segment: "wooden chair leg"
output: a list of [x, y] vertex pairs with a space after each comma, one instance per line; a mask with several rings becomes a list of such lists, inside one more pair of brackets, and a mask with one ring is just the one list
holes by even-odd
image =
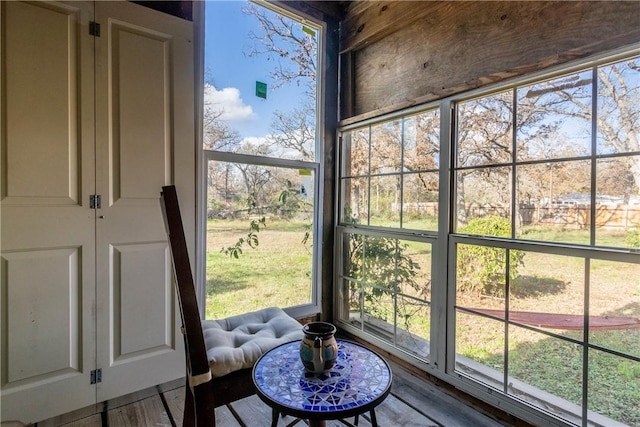
[[194, 386], [193, 389], [196, 423], [197, 427], [216, 427], [215, 414], [215, 403], [213, 399], [213, 393], [207, 392], [212, 386], [211, 381]]
[[183, 427], [195, 427], [195, 408], [194, 397], [191, 389], [188, 383], [188, 378], [187, 380], [185, 390], [184, 408], [183, 417], [183, 421], [182, 423]]
[[183, 427], [215, 427], [215, 410], [214, 403], [211, 398], [211, 394], [204, 393], [197, 387], [211, 387], [210, 383], [201, 384], [195, 387], [195, 390], [191, 388], [188, 381], [185, 387], [185, 397], [183, 419]]

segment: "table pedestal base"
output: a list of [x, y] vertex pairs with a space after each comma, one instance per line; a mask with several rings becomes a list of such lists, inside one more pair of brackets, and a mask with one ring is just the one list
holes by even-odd
[[[310, 419], [309, 422], [309, 427], [326, 427], [326, 420]], [[272, 427], [277, 427], [277, 423], [281, 413], [274, 409], [272, 411]], [[370, 414], [372, 427], [378, 427], [377, 420], [374, 408], [369, 411]], [[344, 420], [339, 420], [340, 422], [349, 427], [358, 427], [359, 415], [356, 415], [354, 421], [354, 425]], [[299, 418], [296, 422], [300, 421]], [[293, 425], [293, 423], [289, 425]]]

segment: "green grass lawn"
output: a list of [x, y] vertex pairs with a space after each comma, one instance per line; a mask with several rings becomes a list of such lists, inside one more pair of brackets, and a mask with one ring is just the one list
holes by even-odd
[[[513, 326], [509, 328], [508, 362], [509, 376], [567, 400], [578, 405], [582, 403], [582, 384], [587, 382], [588, 409], [629, 425], [640, 426], [640, 362], [610, 354], [595, 348], [588, 348], [589, 378], [583, 378], [584, 346]], [[512, 282], [510, 304], [511, 310], [577, 314], [584, 314], [585, 288], [589, 291], [588, 297], [590, 315], [640, 318], [640, 265], [591, 259], [587, 276], [585, 260], [581, 258], [526, 252], [523, 265], [518, 271], [519, 276]], [[501, 322], [480, 319], [476, 316], [458, 315], [457, 330], [457, 352], [503, 373], [505, 338]], [[590, 344], [635, 357], [640, 357], [640, 328], [617, 330], [592, 330], [588, 338]], [[584, 243], [584, 232], [576, 230], [574, 235], [569, 231], [540, 230], [531, 232], [527, 237], [536, 240], [558, 240], [563, 242]], [[458, 294], [458, 304], [463, 306], [501, 309], [505, 307], [504, 299], [472, 294]], [[549, 331], [584, 343], [583, 331], [564, 331], [560, 327]], [[604, 245], [620, 242], [620, 235], [600, 233], [600, 241]]]
[[[526, 340], [518, 338], [509, 347], [509, 376], [579, 405], [582, 401], [582, 383], [588, 380], [588, 405], [589, 409], [631, 426], [640, 426], [640, 363], [593, 349], [588, 350], [589, 376], [586, 380], [582, 375], [583, 357], [583, 346], [549, 337], [540, 339]], [[591, 335], [601, 335], [598, 339], [600, 345], [611, 348], [619, 347], [622, 342], [627, 341], [625, 347], [636, 355], [640, 354], [640, 336], [636, 331], [628, 330], [595, 332]], [[502, 352], [474, 354], [474, 359], [488, 366], [500, 366], [504, 360]], [[581, 333], [569, 332], [563, 334], [575, 337]]]
[[221, 253], [221, 249], [234, 244], [238, 238], [248, 231], [248, 221], [208, 221], [206, 262], [207, 282], [206, 292], [207, 296], [206, 318], [217, 318], [230, 316], [270, 306], [288, 307], [311, 302], [311, 261], [310, 242], [306, 245], [302, 243], [305, 231], [304, 224], [285, 221], [268, 221], [267, 226], [258, 233], [259, 243], [256, 248], [244, 247], [243, 252], [237, 259]]

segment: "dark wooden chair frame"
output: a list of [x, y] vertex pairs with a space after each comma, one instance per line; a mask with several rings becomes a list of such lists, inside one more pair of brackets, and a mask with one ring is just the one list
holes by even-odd
[[255, 394], [255, 388], [251, 376], [251, 369], [245, 369], [228, 374], [222, 377], [212, 378], [206, 351], [200, 316], [198, 308], [192, 272], [189, 260], [181, 215], [175, 186], [162, 186], [161, 204], [168, 236], [173, 265], [181, 316], [186, 360], [186, 385], [183, 426], [187, 427], [194, 426], [215, 426], [215, 408]]

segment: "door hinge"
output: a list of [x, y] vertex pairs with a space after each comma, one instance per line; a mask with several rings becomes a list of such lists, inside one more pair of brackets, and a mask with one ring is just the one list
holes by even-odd
[[89, 24], [89, 34], [96, 37], [100, 37], [100, 24], [96, 22], [92, 21], [90, 21]]
[[102, 196], [98, 195], [93, 194], [95, 195], [90, 195], [90, 209], [101, 209], [101, 197]]
[[95, 369], [97, 370], [92, 370], [90, 374], [90, 384], [96, 384], [102, 382], [102, 373], [101, 369]]

